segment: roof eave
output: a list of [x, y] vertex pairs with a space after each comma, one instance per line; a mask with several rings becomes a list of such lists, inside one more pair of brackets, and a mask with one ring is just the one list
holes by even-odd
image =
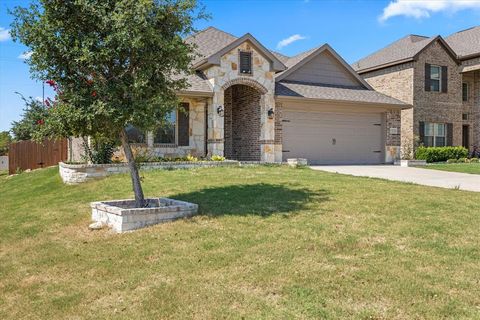
[[376, 66], [363, 69], [360, 69], [356, 71], [359, 74], [361, 74], [378, 70], [393, 66], [403, 64], [409, 62], [414, 61], [414, 58], [412, 57], [410, 58], [408, 58], [391, 62], [385, 64], [379, 65]]
[[228, 45], [224, 47], [215, 53], [204, 59], [196, 63], [193, 68], [198, 70], [202, 70], [212, 65], [219, 65], [221, 60], [221, 56], [234, 49], [242, 43], [246, 41], [250, 41], [254, 47], [256, 47], [258, 51], [266, 56], [271, 62], [271, 69], [276, 72], [283, 71], [287, 69], [287, 67], [255, 38], [250, 34], [248, 33], [243, 36], [233, 41]]
[[348, 100], [330, 99], [313, 98], [303, 97], [299, 97], [279, 95], [275, 95], [275, 99], [287, 102], [288, 101], [302, 101], [317, 102], [330, 103], [332, 102], [341, 104], [358, 105], [377, 107], [387, 108], [393, 110], [400, 110], [409, 109], [413, 106], [406, 104], [396, 104], [373, 102], [368, 102]]
[[213, 97], [214, 93], [213, 92], [201, 91], [183, 90], [179, 91], [176, 93], [180, 96], [197, 97]]

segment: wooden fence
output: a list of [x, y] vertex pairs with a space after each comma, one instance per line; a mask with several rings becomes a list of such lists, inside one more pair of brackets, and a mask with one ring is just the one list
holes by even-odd
[[19, 170], [36, 169], [56, 165], [61, 161], [67, 161], [67, 139], [63, 139], [61, 140], [46, 140], [42, 143], [38, 143], [28, 140], [11, 143], [9, 147], [9, 174], [14, 174]]

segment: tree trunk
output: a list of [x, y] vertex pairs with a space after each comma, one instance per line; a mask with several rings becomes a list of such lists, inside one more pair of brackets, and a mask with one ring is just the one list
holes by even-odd
[[120, 133], [122, 146], [124, 150], [125, 155], [127, 159], [130, 171], [133, 189], [135, 195], [135, 199], [136, 207], [143, 208], [145, 203], [143, 191], [140, 180], [138, 169], [136, 165], [130, 144], [129, 144], [126, 132], [124, 128]]

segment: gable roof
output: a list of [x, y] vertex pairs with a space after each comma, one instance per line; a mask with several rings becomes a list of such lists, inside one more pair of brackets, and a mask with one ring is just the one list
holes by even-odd
[[412, 61], [424, 50], [431, 44], [436, 41], [439, 41], [445, 48], [448, 54], [456, 61], [457, 57], [455, 53], [441, 36], [428, 37], [416, 35], [409, 35], [404, 37], [360, 60], [352, 64], [352, 66], [357, 72], [361, 73], [375, 70], [394, 65]]
[[306, 99], [320, 101], [336, 101], [356, 103], [361, 103], [375, 105], [388, 105], [393, 108], [405, 109], [410, 107], [409, 105], [403, 102], [376, 91], [368, 89], [325, 85], [293, 81], [282, 81], [275, 84], [275, 95], [278, 97]]
[[280, 81], [297, 70], [317, 56], [326, 51], [330, 53], [346, 70], [349, 74], [353, 76], [358, 82], [368, 89], [372, 89], [372, 87], [352, 69], [352, 68], [329, 44], [325, 44], [321, 46], [310, 50], [293, 57], [287, 61], [286, 65], [289, 67], [286, 71], [282, 72], [276, 76], [276, 81]]
[[476, 26], [468, 29], [457, 32], [445, 38], [445, 40], [448, 44], [456, 53], [460, 59], [480, 55], [480, 26]]
[[[340, 56], [327, 44], [314, 48], [291, 57], [267, 49], [249, 33], [239, 38], [213, 27], [209, 27], [185, 39], [189, 43], [195, 45], [198, 56], [194, 62], [193, 68], [196, 69], [196, 73], [187, 76], [187, 81], [190, 87], [183, 91], [182, 94], [192, 94], [206, 96], [213, 96], [213, 89], [209, 81], [200, 70], [206, 66], [220, 63], [221, 56], [232, 50], [245, 41], [249, 41], [256, 49], [270, 59], [273, 69], [278, 72], [275, 75], [275, 96], [294, 99], [298, 98], [318, 100], [366, 103], [381, 105], [388, 105], [398, 108], [409, 107], [405, 103], [382, 94], [373, 90]], [[293, 73], [311, 60], [325, 51], [329, 52], [345, 69], [354, 78], [358, 80], [361, 86], [355, 87], [336, 86], [328, 84], [297, 82], [281, 80]]]
[[225, 54], [229, 52], [237, 47], [241, 44], [246, 41], [250, 42], [258, 51], [266, 56], [272, 62], [271, 66], [274, 71], [281, 71], [286, 69], [286, 67], [271, 51], [266, 48], [255, 38], [249, 33], [248, 33], [243, 36], [234, 40], [216, 52], [194, 64], [193, 68], [200, 68], [205, 65], [211, 65], [220, 64], [221, 57]]
[[214, 27], [209, 27], [186, 38], [185, 41], [186, 43], [195, 45], [195, 50], [198, 55], [194, 60], [193, 65], [217, 52], [226, 46], [234, 41], [238, 38], [228, 33], [218, 29]]

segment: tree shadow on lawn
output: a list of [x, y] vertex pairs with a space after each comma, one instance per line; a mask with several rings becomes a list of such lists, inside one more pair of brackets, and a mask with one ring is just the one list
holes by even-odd
[[242, 185], [235, 185], [209, 188], [190, 193], [178, 194], [171, 198], [195, 203], [199, 205], [199, 214], [210, 216], [231, 215], [252, 215], [267, 216], [273, 214], [289, 213], [306, 208], [307, 204], [312, 201], [316, 203], [328, 201], [328, 193], [324, 190], [314, 191], [307, 189], [288, 188], [282, 185], [259, 183], [260, 184]]

